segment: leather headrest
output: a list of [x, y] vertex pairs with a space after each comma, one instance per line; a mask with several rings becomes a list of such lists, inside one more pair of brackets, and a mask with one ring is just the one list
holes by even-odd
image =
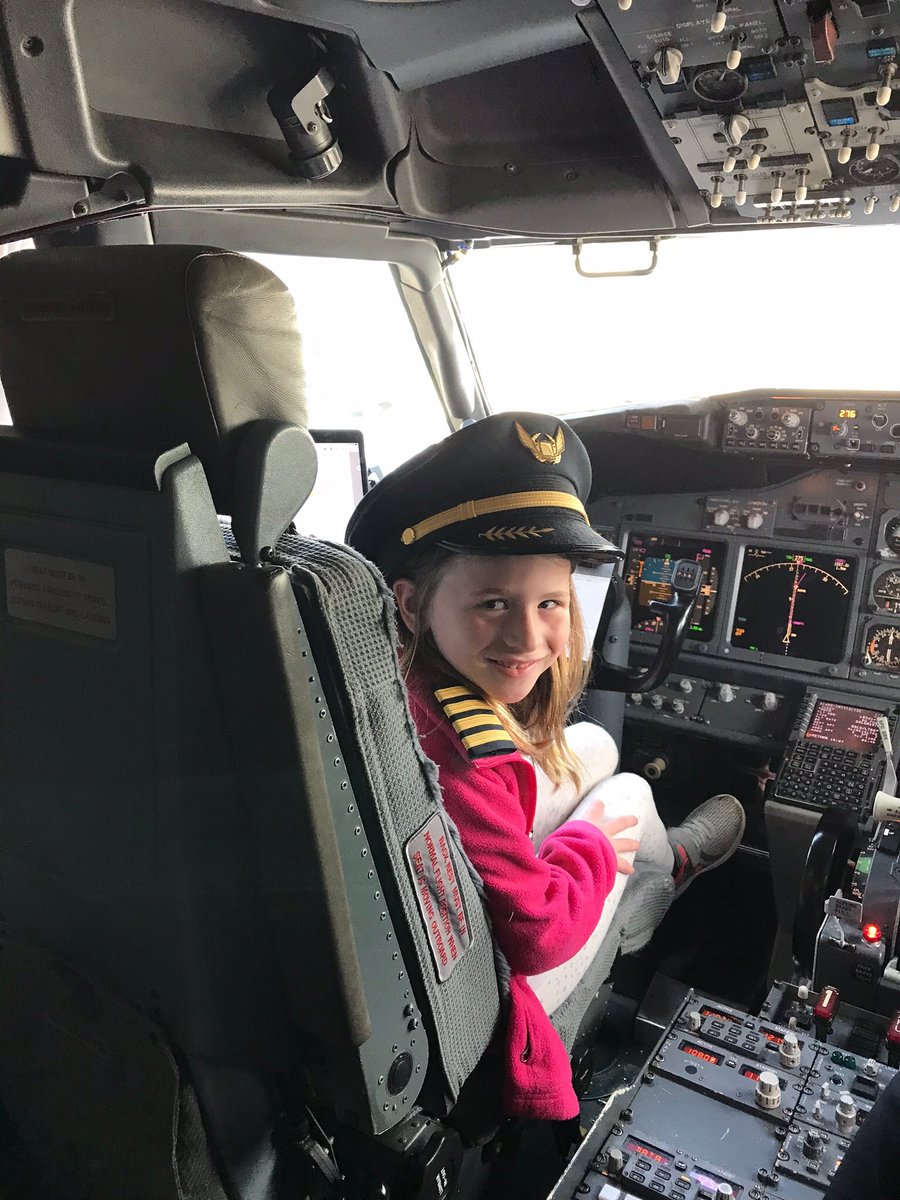
[[[249, 426], [263, 422], [279, 432], [285, 446], [284, 428], [305, 429], [307, 422], [301, 342], [292, 299], [285, 285], [270, 270], [238, 254], [205, 247], [137, 245], [22, 251], [0, 260], [0, 372], [15, 427], [28, 434], [80, 442], [142, 446], [162, 451], [185, 441], [203, 464], [218, 512], [235, 516], [235, 494], [259, 491], [259, 481], [239, 480], [239, 447]], [[282, 505], [298, 510], [310, 491], [316, 462], [303, 448], [309, 435], [292, 438], [305, 460], [286, 489], [292, 493]]]

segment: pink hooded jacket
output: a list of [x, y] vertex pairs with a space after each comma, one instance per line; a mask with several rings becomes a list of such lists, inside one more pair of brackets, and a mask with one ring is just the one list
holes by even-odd
[[551, 969], [570, 959], [584, 944], [597, 923], [617, 870], [616, 855], [608, 839], [592, 823], [569, 820], [546, 838], [536, 854], [530, 838], [535, 812], [536, 784], [534, 768], [501, 733], [467, 733], [475, 718], [453, 715], [474, 702], [452, 703], [463, 688], [432, 689], [415, 676], [410, 682], [409, 703], [423, 749], [437, 765], [444, 807], [458, 828], [464, 848], [484, 882], [486, 902], [496, 938], [512, 970], [505, 1040], [506, 1077], [504, 1107], [508, 1114], [540, 1119], [565, 1119], [577, 1115], [580, 1106], [573, 1090], [569, 1055], [526, 978]]

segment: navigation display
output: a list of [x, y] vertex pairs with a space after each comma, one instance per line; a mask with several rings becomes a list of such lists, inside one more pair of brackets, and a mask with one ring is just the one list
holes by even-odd
[[624, 572], [625, 582], [632, 590], [632, 630], [648, 633], [660, 633], [663, 619], [653, 613], [649, 606], [651, 600], [670, 600], [673, 594], [671, 582], [675, 562], [681, 559], [692, 559], [703, 564], [702, 581], [686, 637], [699, 641], [708, 641], [712, 638], [715, 608], [721, 573], [725, 559], [724, 543], [666, 535], [658, 535], [636, 532], [630, 534]]
[[804, 737], [815, 742], [850, 750], [857, 753], [869, 752], [878, 744], [879, 736], [877, 722], [880, 711], [819, 700], [816, 706]]
[[856, 565], [855, 559], [846, 556], [804, 552], [782, 548], [748, 545], [745, 550], [730, 641], [733, 647], [787, 657], [836, 664], [842, 657]]

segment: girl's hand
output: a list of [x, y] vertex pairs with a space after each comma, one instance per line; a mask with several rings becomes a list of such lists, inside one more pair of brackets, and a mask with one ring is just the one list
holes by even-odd
[[640, 845], [638, 840], [618, 836], [621, 832], [638, 824], [637, 816], [628, 815], [612, 818], [605, 818], [603, 802], [598, 800], [584, 815], [584, 819], [595, 825], [609, 839], [617, 858], [617, 871], [627, 875], [634, 874], [634, 866], [623, 856], [637, 851]]

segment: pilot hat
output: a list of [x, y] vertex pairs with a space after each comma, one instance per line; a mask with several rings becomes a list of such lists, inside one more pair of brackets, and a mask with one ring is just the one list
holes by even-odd
[[566, 422], [547, 414], [517, 412], [496, 414], [466, 426], [402, 464], [369, 491], [351, 515], [345, 541], [377, 565], [389, 582], [403, 575], [404, 565], [423, 549], [439, 546], [454, 552], [474, 555], [549, 554], [606, 562], [622, 556], [616, 546], [591, 528], [585, 506], [591, 486], [591, 462], [581, 439]]

